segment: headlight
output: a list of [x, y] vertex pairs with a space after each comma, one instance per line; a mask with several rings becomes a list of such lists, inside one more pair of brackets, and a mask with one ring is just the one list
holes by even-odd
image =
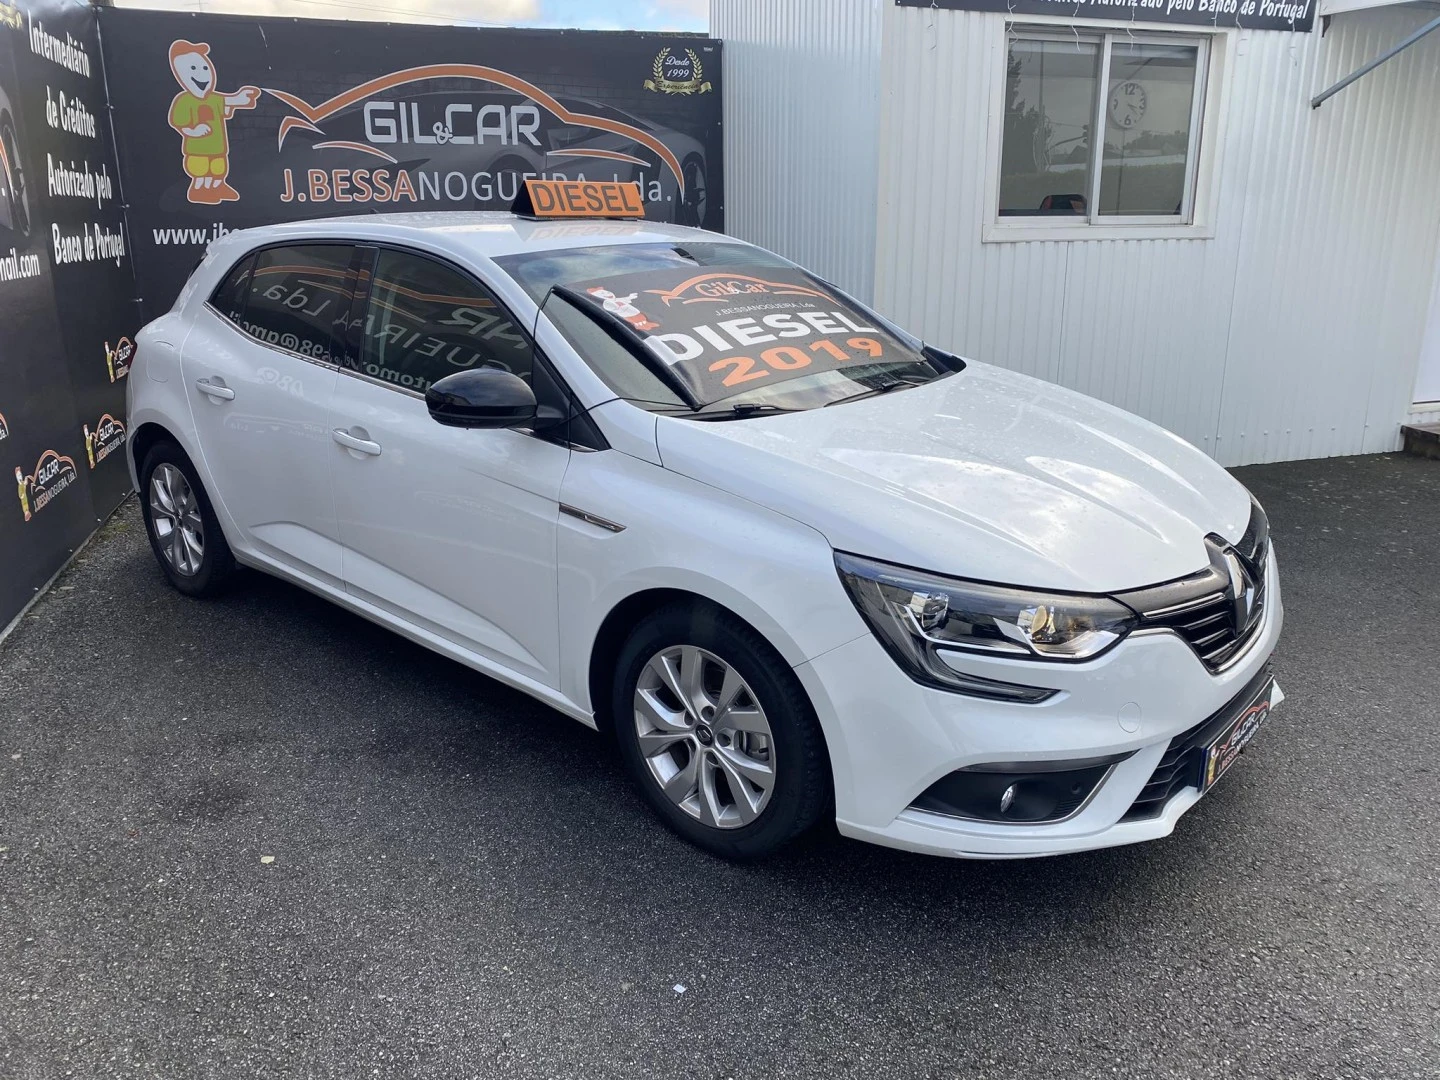
[[1134, 612], [1119, 602], [1105, 597], [1039, 592], [946, 578], [837, 552], [837, 569], [854, 602], [883, 645], [910, 676], [925, 684], [976, 695], [1016, 701], [1042, 701], [1056, 691], [977, 678], [955, 670], [945, 658], [963, 652], [1030, 660], [1080, 661], [1100, 655], [1139, 622]]

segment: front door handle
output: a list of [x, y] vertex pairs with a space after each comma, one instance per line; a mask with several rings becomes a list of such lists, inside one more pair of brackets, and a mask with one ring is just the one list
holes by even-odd
[[347, 448], [367, 455], [376, 456], [380, 455], [382, 451], [381, 445], [377, 442], [357, 437], [342, 429], [332, 429], [332, 436], [335, 442]]
[[222, 400], [233, 400], [235, 396], [234, 390], [220, 384], [214, 383], [204, 378], [196, 380], [196, 387], [211, 398]]

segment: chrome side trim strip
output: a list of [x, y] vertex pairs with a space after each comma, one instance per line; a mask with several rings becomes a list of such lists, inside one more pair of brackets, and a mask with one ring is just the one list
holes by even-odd
[[559, 503], [560, 512], [567, 515], [610, 532], [617, 533], [624, 531], [626, 526], [612, 521], [567, 504]]

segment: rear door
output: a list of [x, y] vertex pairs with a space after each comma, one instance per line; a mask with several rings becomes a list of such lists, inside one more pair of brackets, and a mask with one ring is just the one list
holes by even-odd
[[355, 318], [334, 397], [331, 459], [346, 586], [351, 593], [428, 632], [490, 658], [545, 685], [556, 686], [558, 642], [555, 551], [560, 488], [570, 455], [569, 445], [521, 429], [471, 430], [443, 426], [430, 418], [423, 392], [443, 376], [474, 366], [501, 366], [531, 382], [543, 404], [549, 391], [543, 374], [537, 379], [534, 343], [494, 294], [469, 273], [426, 254], [398, 249], [378, 250], [367, 305]]
[[200, 313], [183, 349], [182, 369], [201, 452], [217, 508], [230, 519], [242, 543], [295, 570], [340, 588], [343, 580], [330, 477], [332, 443], [326, 421], [338, 375], [332, 344], [338, 318], [342, 331], [352, 292], [350, 267], [357, 250], [349, 244], [271, 246], [248, 257], [233, 269]]

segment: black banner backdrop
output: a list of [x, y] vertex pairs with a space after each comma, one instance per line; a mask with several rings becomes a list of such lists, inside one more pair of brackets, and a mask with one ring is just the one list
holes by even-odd
[[124, 460], [124, 362], [137, 322], [133, 279], [123, 227], [116, 163], [106, 106], [95, 15], [83, 0], [38, 0], [18, 6], [0, 1], [0, 466], [12, 492], [0, 504], [0, 627], [10, 620], [131, 488]]
[[1037, 15], [1242, 28], [1246, 29], [1308, 32], [1313, 28], [1316, 0], [894, 0], [898, 6], [967, 10], [1026, 16]]
[[147, 319], [168, 308], [210, 239], [236, 228], [306, 217], [386, 211], [508, 209], [524, 176], [640, 181], [649, 217], [721, 230], [723, 223], [721, 141], [720, 42], [703, 36], [512, 30], [274, 19], [110, 9], [101, 12], [101, 27], [141, 297]]

